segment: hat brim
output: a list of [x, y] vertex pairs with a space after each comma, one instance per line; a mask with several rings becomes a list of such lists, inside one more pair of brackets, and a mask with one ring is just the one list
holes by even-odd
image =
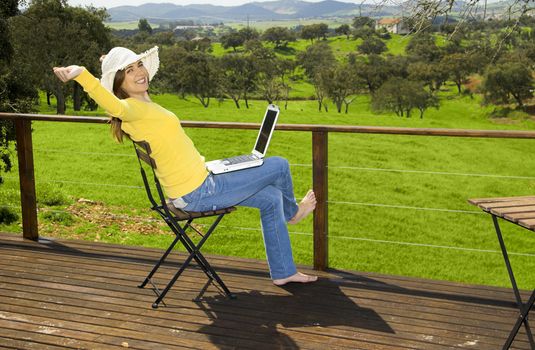
[[103, 87], [113, 93], [113, 84], [116, 72], [124, 69], [131, 64], [136, 62], [140, 60], [143, 62], [143, 66], [147, 69], [149, 76], [149, 81], [151, 81], [156, 74], [159, 67], [159, 63], [158, 46], [156, 46], [140, 54], [137, 54], [133, 59], [126, 62], [122, 65], [114, 68], [114, 70], [110, 71], [104, 72], [100, 80]]

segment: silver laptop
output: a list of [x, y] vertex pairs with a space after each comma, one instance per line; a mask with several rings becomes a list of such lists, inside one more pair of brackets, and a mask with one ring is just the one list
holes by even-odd
[[210, 161], [206, 163], [207, 169], [214, 174], [219, 174], [259, 166], [263, 164], [263, 159], [267, 151], [279, 114], [279, 109], [276, 105], [270, 104], [267, 108], [265, 115], [258, 134], [254, 148], [250, 154]]

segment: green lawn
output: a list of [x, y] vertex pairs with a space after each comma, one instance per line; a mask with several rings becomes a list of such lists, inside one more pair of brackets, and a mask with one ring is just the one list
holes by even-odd
[[247, 23], [246, 21], [236, 22], [232, 22], [224, 23], [227, 25], [238, 30], [247, 26], [248, 25], [257, 29], [263, 31], [271, 27], [283, 27], [292, 28], [296, 27], [300, 25], [309, 25], [314, 24], [323, 23], [327, 24], [330, 28], [336, 28], [343, 24], [351, 24], [352, 20], [351, 18], [333, 18], [331, 19], [302, 19], [282, 20], [260, 21], [251, 21]]
[[[509, 286], [508, 279], [490, 218], [467, 204], [467, 198], [534, 194], [535, 190], [535, 157], [527, 156], [535, 146], [535, 140], [523, 140], [372, 135], [363, 134], [330, 134], [329, 139], [329, 261], [331, 267], [484, 284]], [[98, 220], [84, 221], [65, 213], [66, 208], [80, 198], [99, 202], [115, 215], [151, 218], [131, 144], [117, 145], [111, 140], [107, 125], [69, 123], [33, 122], [33, 135], [36, 177], [42, 234], [159, 247], [164, 247], [171, 236], [140, 233], [132, 219], [124, 227], [120, 221], [103, 224]], [[372, 114], [368, 109], [368, 97], [359, 97], [351, 106], [348, 114], [337, 114], [332, 105], [329, 113], [319, 112], [315, 101], [290, 101], [287, 110], [282, 110], [279, 123], [288, 123], [486, 129], [535, 129], [534, 120], [521, 116], [514, 120], [489, 118], [492, 107], [481, 107], [478, 98], [461, 97], [445, 91], [440, 110], [428, 110], [423, 119]], [[224, 219], [221, 230], [211, 238], [206, 247], [209, 253], [265, 259], [258, 215], [254, 210], [242, 208]], [[251, 100], [251, 108], [237, 110], [231, 101], [213, 102], [206, 110], [195, 99], [182, 100], [174, 95], [153, 95], [154, 100], [174, 112], [183, 120], [260, 122], [266, 102]], [[275, 134], [269, 153], [286, 157], [290, 160], [298, 199], [312, 185], [310, 133], [280, 131]], [[255, 131], [185, 129], [206, 159], [248, 152], [255, 139]], [[532, 233], [505, 224], [505, 236], [520, 286], [527, 289], [535, 287], [535, 252]], [[308, 220], [290, 228], [297, 263], [312, 264], [312, 221]], [[5, 175], [5, 183], [0, 188], [0, 203], [16, 208], [19, 204], [17, 171]], [[1, 231], [20, 232], [20, 222], [7, 226], [0, 226]], [[54, 113], [54, 107], [41, 106], [42, 113]], [[54, 206], [49, 204], [57, 197], [64, 203]], [[62, 228], [53, 221], [71, 224]]]
[[[362, 43], [362, 39], [354, 39], [351, 35], [349, 39], [345, 36], [335, 36], [327, 38], [327, 42], [332, 49], [334, 54], [339, 60], [345, 60], [349, 52], [357, 53], [357, 47]], [[395, 34], [392, 34], [391, 39], [383, 40], [386, 44], [388, 49], [384, 54], [401, 55], [405, 54], [405, 48], [409, 41], [409, 37]], [[309, 40], [299, 39], [288, 44], [286, 49], [277, 49], [276, 52], [278, 56], [294, 59], [298, 52], [305, 51], [308, 46], [313, 43]], [[222, 48], [221, 43], [215, 42], [212, 45], [212, 55], [219, 57], [225, 54], [235, 52], [232, 48], [226, 49]], [[264, 46], [273, 48], [273, 44], [264, 42]], [[238, 47], [237, 52], [243, 52], [243, 47]], [[443, 40], [439, 38], [436, 40], [440, 42]]]

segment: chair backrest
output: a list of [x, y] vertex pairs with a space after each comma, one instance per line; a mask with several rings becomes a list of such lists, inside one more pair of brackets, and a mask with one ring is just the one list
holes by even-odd
[[[151, 149], [149, 143], [145, 141], [133, 141], [134, 146], [140, 167], [140, 170], [147, 196], [152, 205], [152, 209], [156, 211], [165, 218], [175, 221], [189, 220], [197, 217], [206, 216], [206, 213], [197, 213], [187, 212], [181, 209], [175, 208], [173, 204], [165, 196], [160, 183], [156, 175], [155, 170], [157, 167], [156, 162], [151, 155]], [[153, 190], [148, 180], [147, 174], [146, 174], [143, 163], [147, 164], [151, 169], [158, 196], [153, 195]], [[155, 198], [159, 198], [159, 203], [157, 202]]]
[[[155, 170], [157, 167], [155, 160], [151, 156], [152, 151], [148, 142], [144, 141], [133, 141], [134, 147], [138, 160], [140, 166], [140, 170], [147, 196], [153, 207], [153, 209], [165, 207], [166, 200], [164, 195], [159, 181], [156, 175]], [[153, 194], [153, 190], [149, 183], [147, 175], [144, 168], [143, 163], [147, 164], [151, 169], [158, 196], [160, 200], [160, 203], [157, 203]]]
[[[133, 141], [134, 146], [140, 167], [140, 170], [147, 195], [152, 205], [152, 209], [157, 211], [161, 215], [175, 221], [190, 220], [201, 217], [217, 215], [234, 211], [236, 207], [231, 207], [213, 211], [199, 212], [188, 212], [175, 207], [165, 196], [160, 183], [156, 175], [155, 170], [157, 168], [156, 161], [151, 156], [151, 149], [149, 143], [145, 141]], [[155, 185], [160, 203], [157, 203], [152, 188], [149, 183], [144, 167], [143, 162], [151, 168]]]
[[138, 141], [140, 142], [133, 141], [135, 150], [137, 155], [139, 159], [143, 161], [147, 164], [153, 169], [157, 168], [155, 160], [149, 155], [152, 153], [149, 143], [145, 141]]

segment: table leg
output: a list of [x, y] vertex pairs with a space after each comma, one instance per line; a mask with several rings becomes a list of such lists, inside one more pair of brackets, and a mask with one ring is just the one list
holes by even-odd
[[535, 342], [533, 338], [527, 316], [533, 304], [534, 293], [531, 297], [529, 302], [525, 305], [522, 301], [512, 269], [507, 252], [507, 250], [502, 235], [496, 215], [491, 214], [502, 252], [507, 269], [511, 282], [520, 313], [519, 319], [517, 321], [518, 326], [515, 324], [503, 348], [504, 350], [509, 349], [522, 323], [524, 324], [529, 341], [532, 349], [535, 349]]
[[[535, 301], [535, 290], [534, 290], [527, 304], [523, 306], [520, 314], [515, 325], [511, 331], [509, 336], [505, 344], [503, 349], [509, 349], [516, 335], [517, 334], [522, 323], [526, 324], [527, 318], [529, 313], [532, 308]], [[535, 350], [535, 348], [532, 342], [531, 344], [531, 348]]]

